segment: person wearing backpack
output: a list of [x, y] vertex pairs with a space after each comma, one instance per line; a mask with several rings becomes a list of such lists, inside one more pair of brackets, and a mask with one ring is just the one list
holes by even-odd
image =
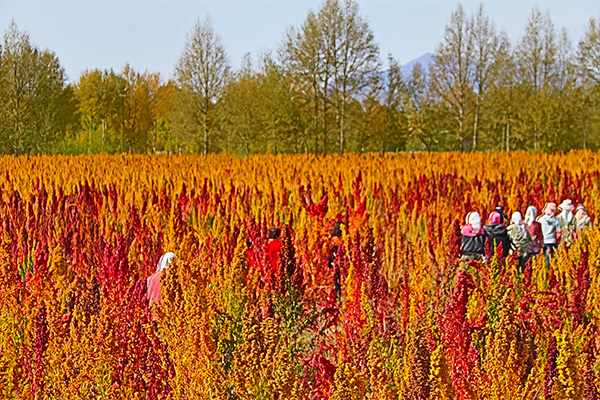
[[562, 246], [571, 247], [574, 233], [577, 229], [577, 221], [573, 214], [575, 207], [570, 199], [566, 199], [557, 207], [562, 211], [558, 214], [557, 218], [560, 222], [561, 226], [561, 238], [560, 245]]
[[475, 212], [471, 212], [467, 214], [466, 223], [461, 229], [462, 240], [461, 241], [461, 251], [462, 249], [461, 261], [480, 260], [484, 259], [485, 254], [484, 247], [486, 237], [485, 236], [481, 224], [481, 219], [479, 213]]
[[522, 219], [521, 213], [517, 211], [512, 214], [511, 223], [507, 228], [508, 234], [516, 251], [518, 254], [518, 267], [521, 273], [524, 271], [527, 261], [531, 258], [533, 241], [526, 228], [526, 226]]
[[488, 221], [488, 225], [484, 226], [484, 232], [492, 250], [492, 251], [496, 251], [497, 247], [502, 243], [503, 256], [505, 260], [508, 255], [511, 248], [511, 242], [506, 227], [502, 224], [503, 219], [502, 215], [497, 211], [493, 211], [489, 216]]
[[583, 204], [579, 204], [576, 209], [575, 216], [577, 227], [577, 231], [579, 231], [587, 229], [591, 229], [591, 220], [587, 212], [587, 210]]

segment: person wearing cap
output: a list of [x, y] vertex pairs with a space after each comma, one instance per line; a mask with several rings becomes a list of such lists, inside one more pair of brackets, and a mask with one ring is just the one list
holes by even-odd
[[537, 255], [543, 250], [544, 244], [543, 234], [541, 224], [536, 220], [537, 214], [537, 209], [533, 206], [529, 206], [526, 211], [524, 223], [525, 223], [525, 228], [528, 232], [532, 240], [532, 244], [531, 249], [533, 255]]
[[546, 260], [546, 264], [550, 265], [550, 258], [553, 257], [555, 252], [562, 228], [560, 221], [556, 217], [557, 207], [555, 203], [546, 203], [542, 211], [543, 215], [538, 218], [538, 222], [541, 224], [544, 242], [544, 253]]
[[557, 207], [562, 211], [558, 214], [557, 218], [560, 222], [561, 226], [560, 245], [563, 246], [570, 247], [572, 243], [573, 235], [577, 227], [577, 222], [573, 214], [575, 207], [570, 199], [566, 199]]
[[486, 237], [482, 228], [480, 215], [476, 212], [468, 212], [466, 219], [466, 224], [461, 229], [462, 240], [461, 245], [462, 254], [461, 261], [480, 260], [484, 259], [485, 255], [484, 245]]
[[576, 209], [575, 215], [576, 225], [576, 230], [581, 230], [590, 229], [591, 227], [591, 220], [589, 216], [588, 215], [587, 210], [583, 204], [579, 204]]
[[162, 304], [161, 297], [161, 289], [160, 280], [162, 273], [166, 271], [172, 261], [176, 256], [173, 252], [168, 252], [162, 255], [157, 265], [157, 269], [151, 276], [147, 278], [147, 298], [150, 304], [155, 303]]
[[503, 224], [503, 217], [499, 212], [493, 211], [488, 218], [488, 224], [484, 226], [483, 230], [492, 250], [494, 252], [501, 243], [502, 246], [504, 260], [508, 256], [511, 248], [511, 242], [506, 228]]
[[532, 249], [533, 241], [530, 236], [528, 231], [526, 230], [526, 226], [519, 211], [517, 211], [512, 214], [511, 223], [507, 228], [508, 234], [518, 254], [518, 266], [520, 271], [523, 272], [527, 262], [532, 255]]

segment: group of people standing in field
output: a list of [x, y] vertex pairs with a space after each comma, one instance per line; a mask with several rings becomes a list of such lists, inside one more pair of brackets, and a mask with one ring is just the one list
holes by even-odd
[[[461, 229], [462, 240], [461, 247], [461, 261], [486, 260], [486, 242], [489, 244], [490, 251], [495, 251], [500, 245], [505, 259], [510, 254], [516, 252], [518, 256], [518, 264], [521, 272], [530, 258], [543, 253], [548, 265], [556, 249], [561, 246], [569, 247], [578, 236], [578, 232], [591, 227], [591, 220], [584, 205], [574, 206], [571, 200], [567, 199], [558, 206], [554, 203], [546, 203], [540, 216], [534, 206], [527, 207], [524, 220], [519, 211], [515, 211], [509, 220], [502, 207], [498, 206], [488, 215], [487, 224], [483, 225], [480, 214], [474, 211], [467, 214], [465, 224]], [[279, 228], [273, 227], [267, 231], [267, 246], [266, 263], [257, 263], [249, 240], [246, 253], [251, 267], [259, 267], [262, 279], [267, 284], [278, 274], [278, 261], [282, 243], [280, 239], [281, 232]], [[160, 288], [160, 278], [176, 255], [172, 253], [166, 253], [161, 257], [156, 270], [147, 280], [147, 296], [150, 303], [161, 303]], [[342, 234], [342, 222], [337, 222], [331, 231], [331, 242], [328, 267], [333, 269]], [[336, 294], [340, 295], [341, 290], [339, 270], [334, 271], [334, 282]]]
[[524, 220], [519, 211], [515, 211], [509, 221], [502, 207], [498, 206], [489, 214], [486, 225], [482, 225], [481, 216], [476, 212], [469, 212], [466, 217], [466, 224], [461, 228], [462, 242], [462, 261], [479, 260], [484, 260], [486, 255], [485, 248], [486, 241], [489, 242], [490, 249], [494, 252], [501, 244], [504, 257], [517, 251], [519, 267], [522, 271], [529, 259], [543, 252], [548, 265], [556, 249], [561, 246], [569, 247], [578, 236], [578, 232], [591, 227], [591, 221], [584, 204], [579, 204], [576, 208], [570, 199], [566, 199], [558, 206], [554, 203], [546, 203], [540, 216], [534, 206], [529, 206], [526, 211]]

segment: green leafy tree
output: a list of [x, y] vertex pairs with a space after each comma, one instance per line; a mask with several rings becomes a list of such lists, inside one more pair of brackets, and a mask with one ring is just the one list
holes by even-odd
[[525, 130], [533, 142], [533, 150], [548, 149], [549, 132], [547, 127], [555, 116], [552, 111], [552, 105], [548, 101], [553, 99], [553, 86], [557, 77], [557, 56], [558, 48], [554, 26], [548, 14], [543, 14], [536, 5], [532, 11], [525, 29], [525, 33], [516, 50], [518, 89], [521, 93], [520, 98], [522, 99], [519, 119], [522, 123], [520, 129]]
[[[298, 84], [298, 92], [303, 94], [306, 106], [312, 109], [312, 119], [309, 125], [316, 152], [320, 146], [323, 153], [328, 152], [330, 107], [332, 106], [335, 120], [335, 133], [338, 143], [337, 149], [340, 154], [344, 152], [348, 141], [348, 136], [352, 129], [347, 122], [351, 119], [356, 120], [355, 116], [348, 116], [348, 105], [357, 102], [368, 88], [372, 76], [379, 68], [379, 50], [367, 21], [360, 15], [357, 2], [353, 0], [326, 0], [317, 12], [310, 12], [299, 30], [289, 29], [281, 53], [285, 69]], [[358, 113], [360, 108], [352, 106]], [[317, 128], [320, 121], [321, 127]]]
[[332, 76], [332, 92], [336, 115], [336, 125], [339, 142], [338, 152], [343, 155], [345, 148], [349, 129], [347, 125], [347, 105], [368, 86], [371, 75], [379, 70], [379, 48], [375, 41], [374, 36], [367, 22], [359, 13], [358, 3], [353, 0], [345, 0], [342, 5], [338, 0], [326, 0], [319, 12], [325, 43], [325, 57]]
[[422, 150], [431, 151], [440, 149], [443, 144], [441, 139], [444, 134], [445, 129], [444, 125], [446, 108], [439, 103], [434, 101], [426, 71], [420, 63], [416, 63], [413, 67], [410, 75], [406, 81], [406, 88], [404, 96], [404, 107], [408, 119], [407, 123], [409, 131], [408, 138], [408, 148], [412, 150]]
[[178, 96], [174, 105], [175, 109], [173, 116], [174, 128], [183, 141], [193, 148], [199, 148], [205, 155], [211, 150], [211, 142], [218, 129], [220, 111], [218, 105], [230, 72], [229, 61], [220, 37], [215, 31], [210, 21], [206, 18], [205, 22], [197, 21], [192, 32], [188, 35], [183, 51], [175, 68], [175, 79], [179, 89]]
[[515, 89], [515, 64], [511, 44], [507, 36], [506, 32], [501, 32], [498, 37], [498, 46], [494, 55], [493, 61], [494, 65], [490, 83], [488, 99], [488, 126], [489, 134], [483, 138], [481, 148], [487, 149], [504, 150], [509, 151], [515, 148], [522, 148], [526, 138], [519, 137], [518, 132], [515, 136], [514, 124], [517, 117], [516, 110], [519, 104], [517, 91]]
[[467, 133], [473, 113], [476, 96], [473, 89], [474, 81], [472, 24], [465, 13], [463, 8], [460, 4], [452, 14], [449, 22], [446, 26], [443, 39], [438, 46], [429, 71], [432, 92], [441, 103], [448, 115], [448, 131], [453, 132], [455, 138], [453, 148], [464, 150], [469, 148]]
[[63, 137], [71, 120], [72, 110], [66, 78], [57, 56], [49, 50], [41, 50], [34, 46], [27, 32], [19, 30], [14, 20], [5, 31], [0, 62], [1, 96], [3, 101], [0, 105], [0, 144], [2, 152], [15, 154], [47, 152], [53, 148]]
[[590, 19], [583, 36], [578, 45], [577, 54], [577, 64], [581, 78], [580, 84], [577, 88], [577, 95], [575, 104], [577, 105], [576, 119], [577, 130], [580, 135], [583, 149], [589, 147], [596, 148], [600, 145], [600, 35], [600, 19], [592, 17]]
[[470, 33], [472, 37], [473, 49], [473, 86], [475, 94], [475, 103], [473, 120], [473, 131], [471, 149], [475, 150], [477, 149], [481, 126], [485, 126], [490, 90], [494, 77], [497, 76], [497, 69], [498, 65], [495, 61], [499, 45], [499, 39], [494, 26], [490, 19], [485, 14], [481, 3], [471, 23], [472, 28]]
[[583, 76], [598, 85], [600, 84], [600, 20], [593, 17], [589, 21], [583, 37], [579, 42], [577, 55], [580, 69]]
[[74, 86], [74, 96], [79, 122], [80, 132], [76, 141], [82, 145], [81, 150], [89, 153], [93, 153], [102, 151], [111, 153], [119, 149], [121, 142], [121, 136], [125, 111], [125, 94], [126, 82], [122, 76], [116, 74], [112, 71], [86, 70], [81, 75]]
[[226, 150], [233, 147], [234, 151], [246, 154], [257, 152], [279, 153], [284, 152], [300, 152], [308, 147], [308, 139], [304, 134], [299, 109], [294, 98], [294, 92], [286, 74], [274, 61], [270, 55], [266, 54], [262, 58], [259, 68], [255, 72], [248, 54], [245, 60], [245, 66], [226, 87], [223, 98], [224, 130], [224, 143]]
[[302, 120], [308, 135], [312, 138], [312, 149], [315, 154], [325, 150], [328, 127], [327, 118], [328, 101], [327, 96], [327, 89], [330, 73], [326, 65], [324, 56], [325, 52], [320, 23], [315, 12], [311, 10], [298, 30], [292, 27], [287, 32], [282, 46], [279, 51], [284, 73], [288, 76], [292, 83], [292, 90], [294, 91]]
[[381, 152], [401, 150], [405, 148], [408, 134], [408, 122], [404, 99], [406, 90], [399, 63], [389, 54], [388, 59], [388, 69], [385, 75], [373, 74], [367, 91], [362, 102], [361, 112], [357, 121], [357, 151], [377, 151]]

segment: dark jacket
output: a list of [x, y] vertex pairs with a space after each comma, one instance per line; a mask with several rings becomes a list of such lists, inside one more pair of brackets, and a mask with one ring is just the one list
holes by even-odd
[[503, 248], [503, 254], [504, 258], [508, 257], [511, 246], [511, 241], [508, 234], [506, 227], [503, 225], [494, 223], [489, 225], [484, 226], [484, 232], [490, 244], [490, 250], [495, 251], [498, 245], [501, 243]]
[[461, 247], [463, 255], [471, 255], [476, 254], [485, 255], [484, 246], [485, 241], [486, 237], [480, 228], [480, 232], [474, 233], [470, 225], [466, 225], [461, 229], [462, 239], [462, 243]]

